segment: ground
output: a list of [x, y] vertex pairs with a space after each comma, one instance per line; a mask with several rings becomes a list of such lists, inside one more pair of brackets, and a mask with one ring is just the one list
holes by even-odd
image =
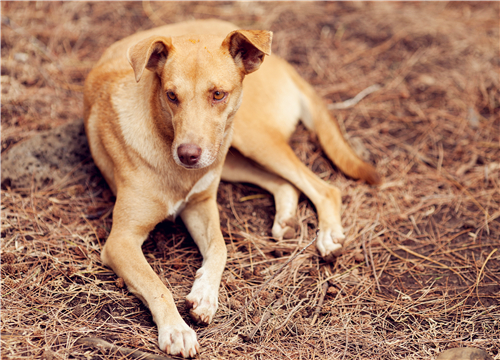
[[[328, 103], [340, 103], [376, 83], [382, 87], [352, 108], [332, 111], [348, 140], [363, 158], [376, 165], [385, 182], [376, 188], [343, 176], [324, 155], [315, 136], [300, 126], [290, 142], [298, 156], [321, 178], [338, 186], [343, 194], [343, 224], [348, 238], [344, 253], [332, 263], [325, 263], [312, 245], [278, 273], [280, 267], [313, 239], [317, 224], [314, 206], [303, 196], [297, 213], [300, 227], [297, 239], [277, 242], [271, 236], [274, 207], [272, 197], [262, 189], [244, 184], [221, 183], [218, 196], [222, 230], [228, 247], [228, 260], [220, 291], [220, 306], [214, 322], [207, 328], [191, 323], [183, 305], [202, 257], [181, 223], [160, 223], [143, 247], [149, 262], [173, 293], [183, 316], [200, 336], [201, 359], [432, 359], [444, 349], [463, 346], [483, 348], [495, 359], [500, 359], [500, 161], [499, 3], [433, 2], [428, 3], [386, 2], [168, 2], [155, 3], [145, 2], [2, 2], [1, 67], [2, 101], [2, 153], [43, 131], [82, 117], [82, 86], [87, 73], [106, 48], [115, 41], [139, 30], [188, 19], [215, 17], [232, 21], [242, 27], [274, 30], [273, 53], [286, 58]], [[67, 177], [56, 183], [17, 189], [2, 183], [1, 294], [2, 359], [125, 359], [117, 350], [88, 346], [81, 338], [99, 338], [119, 346], [162, 355], [157, 346], [157, 331], [148, 311], [99, 260], [100, 249], [110, 231], [113, 197], [97, 170], [84, 179]], [[274, 274], [257, 298], [229, 323], [231, 319]]]

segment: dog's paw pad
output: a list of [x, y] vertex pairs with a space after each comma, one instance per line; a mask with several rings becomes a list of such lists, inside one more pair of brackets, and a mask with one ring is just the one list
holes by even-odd
[[159, 328], [159, 345], [160, 349], [171, 355], [179, 355], [185, 358], [192, 357], [199, 353], [200, 347], [197, 340], [195, 332], [185, 323], [180, 323], [182, 324], [170, 325]]

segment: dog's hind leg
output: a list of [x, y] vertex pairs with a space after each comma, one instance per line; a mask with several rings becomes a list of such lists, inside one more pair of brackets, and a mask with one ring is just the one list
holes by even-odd
[[[340, 253], [345, 238], [341, 223], [341, 194], [338, 188], [325, 182], [319, 178], [299, 160], [288, 144], [287, 139], [272, 128], [267, 128], [261, 123], [259, 128], [254, 129], [250, 126], [244, 130], [245, 137], [234, 136], [233, 145], [245, 156], [263, 166], [266, 170], [274, 172], [282, 178], [287, 180], [306, 195], [316, 207], [319, 223], [319, 233], [316, 245], [323, 258], [330, 260]], [[251, 142], [245, 141], [246, 138], [259, 138], [259, 147], [253, 146]]]
[[274, 223], [272, 229], [272, 235], [276, 240], [291, 238], [295, 237], [298, 226], [296, 218], [296, 212], [298, 203], [299, 193], [298, 189], [287, 181], [280, 177], [267, 171], [239, 153], [236, 149], [231, 148], [226, 158], [222, 174], [222, 179], [226, 181], [235, 182], [244, 182], [256, 185], [268, 191], [274, 196], [276, 209], [276, 213]]

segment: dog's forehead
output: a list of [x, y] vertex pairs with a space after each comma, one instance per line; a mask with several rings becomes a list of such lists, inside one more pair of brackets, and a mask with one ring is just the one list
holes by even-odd
[[[173, 37], [172, 40], [172, 45], [175, 50], [176, 55], [185, 58], [195, 59], [199, 61], [206, 60], [214, 60], [224, 54], [222, 47], [222, 43], [224, 39], [218, 36], [210, 35], [183, 35], [185, 36]], [[227, 51], [225, 55], [229, 55]]]
[[183, 78], [183, 81], [189, 79], [198, 83], [203, 78], [208, 82], [217, 82], [232, 78], [235, 76], [239, 77], [235, 64], [228, 50], [223, 48], [222, 45], [224, 38], [216, 36], [206, 35], [186, 35], [188, 36], [172, 37], [172, 45], [173, 49], [172, 56], [165, 69], [169, 74], [171, 80]]

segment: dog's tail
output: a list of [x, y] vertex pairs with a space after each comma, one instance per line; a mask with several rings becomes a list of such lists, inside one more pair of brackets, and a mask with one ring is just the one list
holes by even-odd
[[290, 66], [291, 74], [293, 80], [307, 99], [306, 104], [308, 114], [304, 114], [304, 118], [309, 117], [309, 119], [303, 119], [304, 124], [316, 132], [323, 149], [332, 162], [342, 171], [347, 175], [355, 179], [362, 179], [371, 184], [381, 184], [381, 178], [373, 166], [360, 159], [344, 138], [337, 123], [331, 116], [323, 100], [319, 97], [311, 86]]

